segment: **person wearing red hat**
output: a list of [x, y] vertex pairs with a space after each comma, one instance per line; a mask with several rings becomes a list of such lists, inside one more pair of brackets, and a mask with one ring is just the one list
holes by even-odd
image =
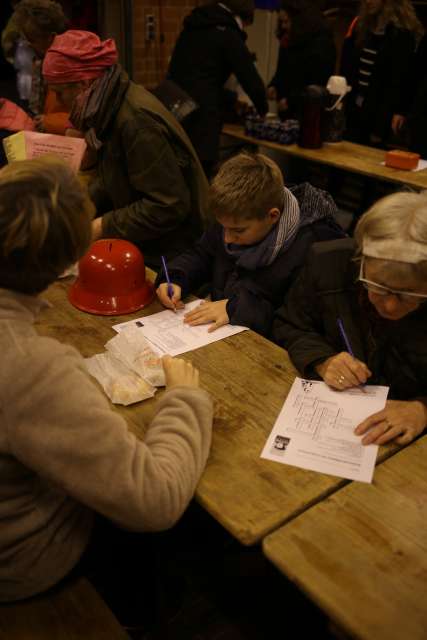
[[83, 133], [90, 149], [97, 151], [97, 179], [91, 193], [99, 213], [104, 214], [93, 222], [93, 240], [103, 237], [120, 237], [134, 242], [143, 251], [147, 265], [157, 267], [161, 256], [173, 257], [189, 247], [199, 234], [207, 217], [207, 200], [208, 184], [197, 156], [186, 134], [176, 120], [156, 98], [142, 87], [130, 81], [126, 73], [117, 62], [117, 51], [113, 39], [102, 41], [92, 32], [70, 30], [56, 37], [46, 54], [43, 65], [43, 75], [49, 86], [70, 110], [70, 120], [74, 128]]

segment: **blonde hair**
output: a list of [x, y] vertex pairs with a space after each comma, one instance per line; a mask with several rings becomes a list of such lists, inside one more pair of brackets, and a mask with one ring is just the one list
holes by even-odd
[[257, 154], [240, 153], [224, 163], [213, 180], [210, 189], [210, 203], [211, 213], [216, 217], [230, 217], [237, 220], [248, 219], [263, 219], [271, 208], [277, 208], [282, 211], [284, 203], [284, 183], [282, 174], [277, 164], [265, 155]]
[[[399, 239], [402, 243], [409, 242], [427, 243], [427, 191], [420, 193], [399, 192], [386, 196], [378, 201], [360, 218], [354, 233], [357, 249], [356, 257], [360, 258], [363, 253], [363, 243], [367, 238], [372, 242]], [[405, 273], [410, 273], [418, 280], [425, 280], [427, 276], [427, 260], [416, 263], [411, 263], [389, 260], [384, 260], [388, 269], [400, 274]]]
[[39, 293], [58, 277], [63, 271], [82, 256], [88, 248], [91, 238], [91, 218], [94, 212], [94, 207], [87, 194], [70, 168], [61, 159], [46, 156], [32, 160], [19, 161], [5, 167], [0, 172], [0, 286], [6, 288], [30, 294]]
[[418, 42], [424, 33], [424, 29], [414, 10], [411, 0], [383, 0], [383, 8], [377, 16], [372, 16], [367, 12], [366, 2], [362, 0], [357, 26], [358, 36], [358, 42], [363, 41], [365, 35], [368, 30], [374, 30], [377, 25], [378, 17], [386, 24], [392, 24], [398, 28], [407, 30], [413, 32]]

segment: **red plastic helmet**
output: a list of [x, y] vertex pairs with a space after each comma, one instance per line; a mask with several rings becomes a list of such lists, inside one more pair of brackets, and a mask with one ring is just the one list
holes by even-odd
[[69, 290], [69, 299], [72, 304], [79, 309], [90, 313], [102, 315], [120, 315], [134, 312], [150, 303], [154, 295], [154, 287], [150, 282], [146, 281], [144, 259], [139, 249], [133, 243], [120, 239], [102, 239], [93, 243], [88, 251], [79, 262], [79, 276]]

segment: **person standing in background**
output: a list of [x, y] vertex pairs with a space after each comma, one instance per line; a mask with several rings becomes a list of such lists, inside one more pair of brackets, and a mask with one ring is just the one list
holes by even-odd
[[[391, 131], [393, 116], [401, 113], [402, 101], [404, 101], [404, 83], [406, 75], [409, 71], [416, 44], [423, 34], [423, 28], [416, 15], [410, 0], [362, 0], [360, 14], [351, 25], [343, 46], [341, 66], [341, 74], [345, 76], [352, 89], [347, 101], [347, 138], [356, 143], [384, 146]], [[394, 118], [394, 128], [399, 125]]]
[[279, 12], [277, 35], [280, 41], [279, 55], [276, 71], [268, 87], [268, 95], [269, 99], [278, 101], [278, 112], [286, 117], [294, 117], [297, 110], [297, 102], [298, 96], [305, 87], [312, 84], [326, 85], [328, 78], [334, 73], [336, 60], [336, 50], [333, 36], [320, 10], [310, 2], [305, 0], [282, 0]]
[[[68, 125], [68, 113], [64, 105], [57, 101], [55, 94], [46, 90], [41, 73], [41, 66], [45, 54], [57, 34], [63, 33], [67, 27], [67, 20], [60, 3], [49, 0], [22, 0], [17, 5], [6, 29], [12, 29], [20, 33], [36, 54], [33, 64], [32, 84], [29, 102], [29, 109], [34, 115], [35, 126], [38, 131], [43, 132], [64, 135]], [[2, 40], [3, 49], [5, 47], [5, 38], [3, 35]]]
[[[244, 27], [252, 23], [255, 5], [253, 0], [224, 0], [224, 2], [211, 1], [193, 10], [184, 22], [184, 26], [175, 46], [168, 69], [168, 77], [188, 93], [200, 106], [183, 125], [186, 130], [198, 154], [206, 174], [211, 177], [219, 158], [219, 141], [223, 122], [222, 111], [225, 100], [230, 98], [230, 94], [223, 87], [230, 76], [234, 74], [260, 115], [264, 115], [268, 110], [264, 84], [254, 64], [252, 56], [245, 43], [246, 37]], [[233, 94], [234, 102], [238, 97]]]

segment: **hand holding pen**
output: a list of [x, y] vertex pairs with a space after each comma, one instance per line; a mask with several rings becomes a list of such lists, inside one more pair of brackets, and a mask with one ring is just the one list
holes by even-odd
[[342, 339], [347, 351], [339, 353], [327, 359], [315, 367], [318, 373], [327, 384], [333, 388], [340, 390], [344, 390], [353, 387], [364, 385], [372, 374], [366, 364], [355, 357], [349, 340], [346, 334], [342, 320], [338, 317], [337, 324]]
[[176, 312], [176, 310], [185, 307], [181, 300], [181, 287], [178, 285], [171, 282], [170, 279], [164, 256], [161, 257], [163, 269], [166, 279], [166, 283], [162, 283], [158, 288], [156, 292], [161, 303], [166, 307], [171, 309]]

